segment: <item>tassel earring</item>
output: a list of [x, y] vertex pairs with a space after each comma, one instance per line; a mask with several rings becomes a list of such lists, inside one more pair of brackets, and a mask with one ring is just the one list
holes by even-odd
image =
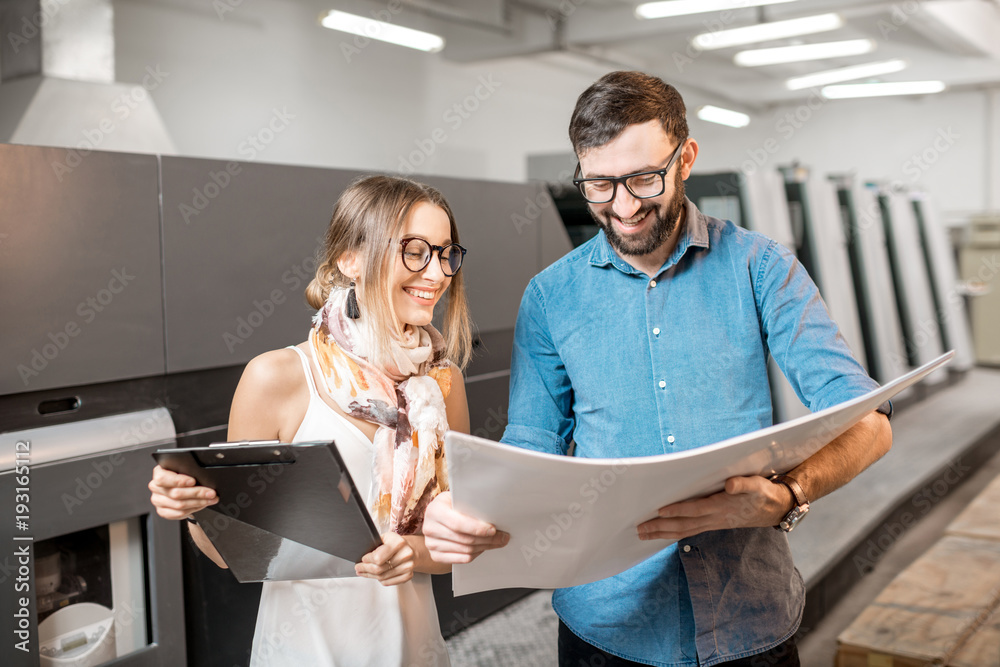
[[346, 302], [346, 316], [351, 319], [356, 320], [360, 318], [361, 314], [357, 300], [354, 281], [352, 281]]

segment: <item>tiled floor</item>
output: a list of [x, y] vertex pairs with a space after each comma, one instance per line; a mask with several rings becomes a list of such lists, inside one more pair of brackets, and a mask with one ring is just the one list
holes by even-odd
[[557, 656], [556, 641], [558, 620], [551, 606], [551, 593], [547, 591], [538, 591], [515, 603], [500, 612], [462, 632], [447, 641], [453, 667], [478, 667], [495, 666], [528, 667], [548, 667], [556, 664]]

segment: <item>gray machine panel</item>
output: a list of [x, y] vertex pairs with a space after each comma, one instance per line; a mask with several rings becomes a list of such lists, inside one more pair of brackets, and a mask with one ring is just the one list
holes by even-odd
[[[877, 381], [884, 384], [906, 373], [908, 367], [889, 259], [887, 242], [876, 190], [858, 184], [846, 183], [841, 186], [848, 194], [847, 201], [858, 267], [859, 282], [856, 286], [865, 296], [866, 317], [870, 328], [871, 345], [868, 351], [871, 367], [869, 371]], [[901, 399], [910, 395], [913, 389], [906, 389], [897, 396]]]
[[819, 277], [814, 277], [831, 316], [838, 325], [853, 355], [862, 365], [866, 365], [866, 352], [860, 322], [856, 291], [851, 272], [849, 254], [835, 184], [827, 180], [811, 177], [804, 185], [808, 195], [809, 214], [807, 222], [811, 227], [810, 237], [814, 243], [813, 254], [816, 260]]
[[[183, 665], [186, 649], [180, 556], [181, 544], [179, 523], [156, 517], [146, 487], [152, 466], [152, 451], [174, 445], [174, 426], [167, 410], [162, 408], [67, 424], [0, 434], [0, 448], [13, 452], [15, 443], [23, 443], [27, 458], [20, 458], [17, 464], [28, 468], [27, 472], [15, 469], [0, 470], [0, 495], [13, 499], [17, 488], [29, 487], [27, 519], [23, 527], [10, 520], [0, 527], [0, 538], [7, 544], [30, 546], [30, 576], [27, 589], [31, 651], [24, 653], [5, 648], [0, 651], [4, 667], [35, 667], [56, 662], [39, 660], [38, 600], [42, 589], [37, 569], [39, 542], [93, 528], [136, 518], [142, 527], [142, 544], [136, 555], [140, 566], [117, 571], [112, 557], [110, 568], [112, 596], [126, 605], [114, 609], [116, 627], [127, 628], [134, 622], [149, 623], [148, 645], [123, 655], [116, 665]], [[0, 630], [13, 637], [15, 596], [3, 594], [0, 600]], [[69, 573], [94, 563], [94, 553], [73, 553], [63, 554], [62, 565]], [[0, 569], [11, 571], [14, 550], [0, 560]], [[145, 577], [146, 592], [131, 597], [123, 591], [141, 589]], [[58, 660], [58, 664], [96, 664], [85, 660]], [[83, 443], [82, 451], [73, 450], [76, 443]]]
[[547, 204], [540, 207], [538, 218], [541, 249], [541, 263], [539, 270], [543, 269], [572, 250], [573, 246], [570, 240], [567, 230], [560, 217], [548, 188], [545, 184], [537, 184], [539, 192], [535, 200]]
[[[256, 354], [304, 340], [312, 313], [301, 296], [316, 267], [315, 260], [336, 199], [349, 182], [362, 173], [352, 171], [162, 157], [162, 172], [168, 372], [175, 372], [245, 363]], [[440, 189], [454, 210], [462, 244], [470, 250], [463, 268], [473, 320], [481, 333], [512, 327], [526, 282], [542, 268], [541, 232], [544, 228], [550, 255], [570, 250], [564, 230], [547, 230], [559, 223], [549, 197], [539, 185], [507, 184], [423, 176], [418, 178]]]
[[944, 346], [954, 348], [956, 355], [949, 368], [953, 371], [967, 371], [975, 364], [975, 359], [966, 303], [958, 288], [958, 273], [952, 245], [932, 203], [926, 193], [912, 192], [910, 196], [915, 211], [920, 232], [921, 245], [927, 262], [935, 308], [941, 330]]
[[[561, 224], [552, 205], [540, 206], [538, 202], [551, 202], [551, 198], [536, 184], [500, 183], [419, 175], [418, 179], [440, 189], [452, 207], [458, 226], [462, 245], [469, 249], [463, 269], [472, 319], [480, 333], [512, 328], [522, 295], [530, 279], [543, 268], [542, 227]], [[571, 248], [564, 231], [565, 253]]]
[[[944, 352], [939, 323], [935, 312], [927, 266], [922, 252], [916, 218], [908, 194], [891, 191], [884, 187], [879, 194], [898, 304], [900, 308], [905, 343], [910, 357], [910, 366], [917, 366], [937, 357]], [[943, 369], [930, 374], [924, 382], [929, 385], [947, 380], [947, 370]]]
[[247, 363], [255, 355], [306, 340], [313, 312], [304, 301], [304, 289], [315, 272], [317, 252], [322, 243], [337, 197], [357, 173], [351, 171], [163, 156], [162, 163], [163, 225], [167, 368], [169, 373]]
[[0, 357], [6, 361], [0, 373], [0, 395], [162, 374], [164, 370], [162, 301], [156, 157], [152, 156], [0, 144], [0, 201], [4, 202], [0, 229], [0, 309], [7, 314], [0, 335]]

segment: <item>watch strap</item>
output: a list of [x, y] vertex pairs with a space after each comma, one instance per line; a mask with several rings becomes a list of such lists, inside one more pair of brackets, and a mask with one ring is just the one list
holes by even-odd
[[875, 411], [885, 415], [890, 422], [893, 414], [893, 406], [891, 400], [887, 400], [882, 404], [875, 409]]
[[775, 474], [769, 480], [775, 483], [784, 484], [792, 493], [796, 507], [801, 507], [809, 503], [801, 487], [795, 479], [786, 474]]

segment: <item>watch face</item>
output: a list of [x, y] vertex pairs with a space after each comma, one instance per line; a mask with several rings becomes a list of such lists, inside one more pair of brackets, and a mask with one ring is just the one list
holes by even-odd
[[803, 504], [805, 505], [793, 507], [792, 509], [779, 524], [779, 527], [785, 532], [791, 532], [807, 513], [809, 509], [809, 504]]

